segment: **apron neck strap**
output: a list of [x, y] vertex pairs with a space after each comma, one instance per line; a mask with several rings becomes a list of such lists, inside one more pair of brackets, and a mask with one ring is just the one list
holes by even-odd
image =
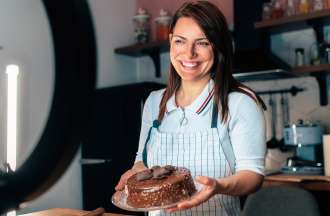
[[219, 110], [218, 112], [218, 107], [216, 103], [213, 104], [213, 105], [211, 124], [211, 128], [217, 128], [218, 120], [218, 114]]

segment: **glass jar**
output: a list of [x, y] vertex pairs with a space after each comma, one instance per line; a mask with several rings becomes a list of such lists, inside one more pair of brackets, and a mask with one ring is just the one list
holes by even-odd
[[275, 19], [283, 17], [284, 13], [284, 11], [281, 5], [281, 2], [277, 0], [273, 2], [273, 5], [271, 14], [271, 18], [274, 19]]
[[325, 57], [325, 62], [326, 64], [330, 64], [330, 45], [327, 45], [326, 49], [325, 47], [324, 59]]
[[321, 63], [320, 52], [320, 47], [317, 43], [313, 43], [310, 48], [310, 64], [313, 65], [319, 65]]
[[312, 3], [312, 11], [326, 10], [325, 9], [327, 8], [326, 3], [324, 0], [313, 0]]
[[139, 8], [137, 13], [133, 18], [135, 30], [134, 29], [135, 34], [135, 38], [138, 43], [144, 43], [148, 42], [149, 38], [150, 29], [149, 18], [150, 17], [146, 10], [142, 8]]
[[296, 1], [294, 0], [288, 0], [287, 3], [287, 5], [285, 13], [286, 16], [291, 16], [296, 14]]
[[309, 11], [310, 5], [308, 0], [299, 0], [298, 7], [298, 12], [301, 13], [308, 13]]
[[160, 16], [156, 18], [155, 17], [156, 27], [156, 39], [157, 41], [161, 41], [168, 40], [169, 33], [171, 20], [172, 19], [167, 10], [161, 9], [160, 12]]
[[304, 49], [302, 48], [296, 48], [295, 51], [295, 66], [303, 66], [304, 64], [304, 57], [305, 59], [304, 53]]
[[271, 17], [272, 8], [272, 4], [269, 2], [265, 2], [267, 3], [263, 3], [262, 12], [262, 19], [265, 20], [270, 19]]

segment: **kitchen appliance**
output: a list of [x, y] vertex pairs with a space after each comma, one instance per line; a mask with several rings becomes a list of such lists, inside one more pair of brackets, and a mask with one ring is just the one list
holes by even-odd
[[297, 124], [289, 124], [284, 127], [284, 145], [289, 148], [295, 149], [293, 157], [288, 158], [287, 163], [282, 169], [283, 173], [291, 174], [312, 175], [318, 175], [323, 174], [323, 163], [322, 140], [322, 128], [317, 124], [310, 123], [306, 124], [300, 119]]

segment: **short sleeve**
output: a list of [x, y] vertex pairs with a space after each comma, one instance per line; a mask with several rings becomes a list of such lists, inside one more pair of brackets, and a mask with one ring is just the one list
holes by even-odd
[[229, 129], [229, 133], [230, 139], [233, 149], [236, 161], [235, 166], [235, 171], [248, 170], [264, 175], [265, 160], [266, 148], [266, 135], [265, 120], [264, 113], [261, 107], [250, 97], [244, 94], [240, 93], [236, 93], [230, 100], [229, 107], [230, 112]]
[[144, 105], [142, 116], [141, 128], [139, 141], [139, 145], [135, 160], [135, 162], [142, 161], [143, 159], [143, 151], [148, 134], [149, 130], [152, 126], [152, 122], [157, 118], [159, 110], [159, 104], [160, 100], [163, 90], [157, 90], [159, 91], [155, 91], [151, 92], [146, 101]]

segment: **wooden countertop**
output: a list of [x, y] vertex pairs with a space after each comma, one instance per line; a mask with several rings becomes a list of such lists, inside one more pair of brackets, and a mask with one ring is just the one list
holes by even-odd
[[263, 186], [270, 186], [285, 185], [298, 186], [309, 190], [322, 191], [330, 191], [330, 176], [312, 176], [298, 175], [294, 175], [276, 174], [278, 175], [274, 175], [266, 176], [264, 181]]
[[[73, 209], [57, 208], [53, 208], [55, 209], [51, 209], [43, 211], [28, 214], [20, 215], [23, 216], [83, 216], [90, 212], [86, 211]], [[106, 213], [103, 213], [102, 216], [125, 216], [121, 214]]]

